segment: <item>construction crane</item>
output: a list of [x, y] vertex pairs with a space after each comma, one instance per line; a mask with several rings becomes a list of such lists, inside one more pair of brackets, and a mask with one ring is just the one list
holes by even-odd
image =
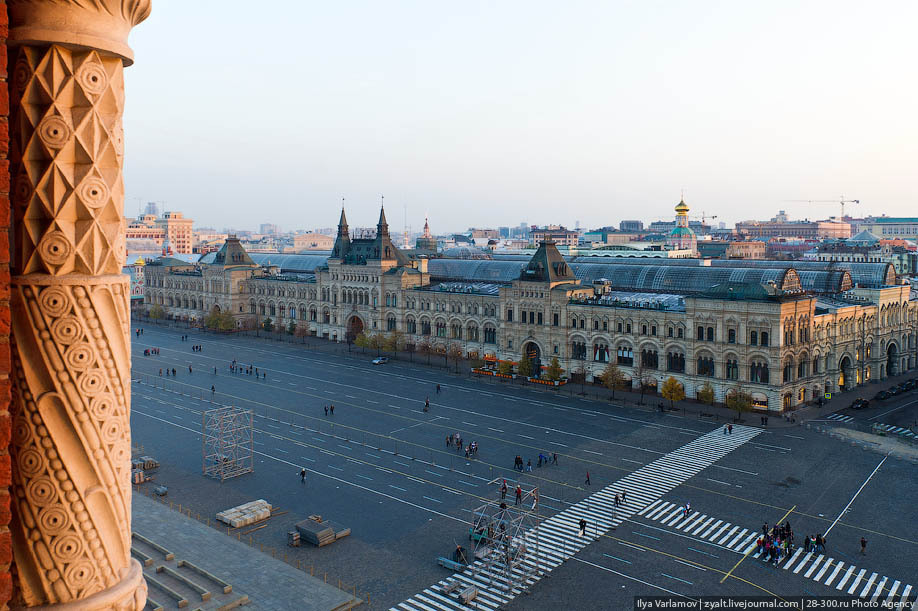
[[809, 203], [809, 204], [816, 203], [839, 203], [841, 207], [841, 219], [844, 219], [845, 215], [845, 204], [859, 204], [860, 200], [856, 199], [848, 200], [843, 196], [841, 196], [836, 200], [783, 200], [786, 202]]
[[706, 219], [715, 219], [719, 217], [716, 215], [708, 215], [703, 211], [701, 215], [694, 215], [689, 218], [696, 220], [701, 219], [702, 224], [706, 224]]

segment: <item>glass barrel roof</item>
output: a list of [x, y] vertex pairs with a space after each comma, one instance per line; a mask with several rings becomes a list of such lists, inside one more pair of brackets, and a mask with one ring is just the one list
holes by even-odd
[[522, 261], [468, 260], [430, 259], [428, 263], [428, 271], [431, 277], [440, 280], [445, 280], [471, 282], [499, 282], [507, 283], [519, 278], [521, 271], [527, 267], [529, 259]]
[[894, 267], [888, 263], [829, 262], [817, 261], [777, 261], [755, 260], [711, 260], [711, 267], [774, 268], [793, 268], [799, 271], [846, 271], [850, 274], [852, 282], [858, 286], [874, 288], [896, 284], [896, 275]]

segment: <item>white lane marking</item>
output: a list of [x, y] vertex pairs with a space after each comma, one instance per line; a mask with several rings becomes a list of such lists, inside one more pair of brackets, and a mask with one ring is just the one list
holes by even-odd
[[425, 498], [425, 499], [439, 503], [441, 503], [443, 502], [439, 500], [431, 497], [425, 496], [422, 497]]

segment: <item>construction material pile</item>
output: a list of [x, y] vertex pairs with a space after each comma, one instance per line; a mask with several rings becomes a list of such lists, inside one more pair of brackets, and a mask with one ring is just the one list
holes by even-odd
[[263, 499], [259, 499], [216, 513], [216, 519], [235, 528], [245, 526], [269, 518], [271, 515], [272, 506]]
[[336, 525], [330, 521], [321, 519], [321, 516], [310, 516], [310, 518], [297, 523], [295, 526], [299, 534], [301, 539], [318, 546], [323, 546], [331, 543], [350, 534], [352, 529]]

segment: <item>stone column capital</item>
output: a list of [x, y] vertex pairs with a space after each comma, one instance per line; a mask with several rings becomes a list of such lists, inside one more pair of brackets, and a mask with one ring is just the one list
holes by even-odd
[[8, 46], [57, 44], [92, 49], [110, 53], [121, 58], [126, 66], [133, 64], [133, 52], [127, 44], [128, 35], [131, 29], [149, 16], [151, 9], [151, 0], [8, 0], [9, 26]]

